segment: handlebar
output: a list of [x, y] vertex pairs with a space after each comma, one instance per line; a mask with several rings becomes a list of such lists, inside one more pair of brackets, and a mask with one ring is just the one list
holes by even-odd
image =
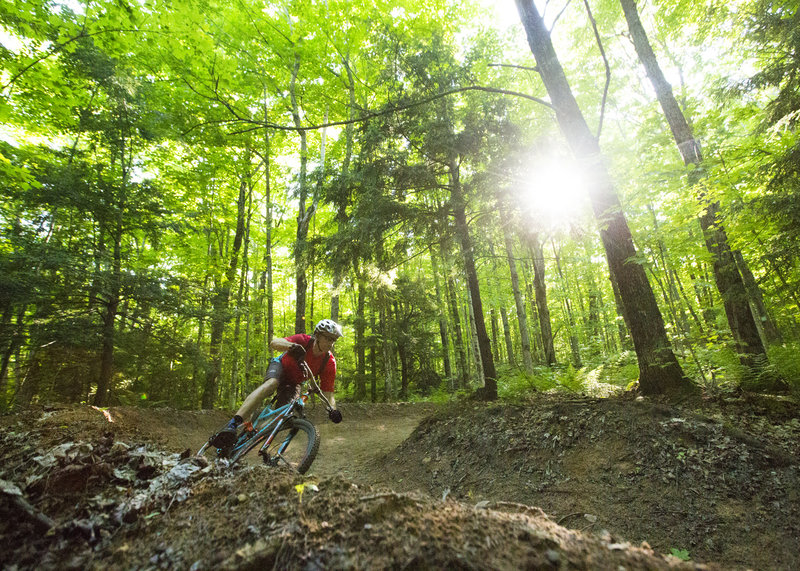
[[327, 411], [330, 412], [333, 408], [329, 401], [320, 388], [314, 377], [313, 373], [310, 368], [307, 362], [304, 360], [300, 362], [300, 366], [305, 378], [305, 380], [309, 382], [311, 386], [309, 392], [318, 395], [324, 403]]

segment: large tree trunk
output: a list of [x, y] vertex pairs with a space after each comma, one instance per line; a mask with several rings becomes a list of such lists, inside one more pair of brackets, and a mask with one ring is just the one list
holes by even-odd
[[451, 180], [450, 190], [457, 234], [460, 240], [474, 317], [477, 337], [485, 381], [481, 396], [487, 400], [495, 400], [497, 396], [497, 377], [489, 339], [486, 329], [478, 279], [475, 264], [472, 244], [469, 232], [466, 215], [466, 206], [460, 182], [459, 166], [453, 161], [449, 166]]
[[587, 180], [592, 181], [589, 194], [594, 214], [600, 228], [601, 239], [607, 254], [610, 271], [614, 276], [619, 287], [627, 320], [630, 325], [640, 371], [640, 390], [645, 394], [672, 394], [693, 390], [693, 386], [686, 378], [671, 348], [660, 311], [642, 265], [635, 262], [636, 254], [631, 234], [610, 176], [603, 162], [598, 142], [590, 130], [570, 88], [542, 18], [532, 0], [516, 0], [529, 45], [537, 63], [542, 78], [553, 105], [558, 123], [574, 154], [587, 171]]
[[[741, 363], [750, 369], [758, 369], [767, 364], [766, 352], [750, 308], [746, 289], [728, 242], [727, 235], [719, 218], [720, 202], [708, 200], [702, 192], [700, 200], [705, 209], [700, 221], [707, 249], [713, 255], [713, 271], [716, 284], [723, 302], [727, 319], [735, 340]], [[673, 93], [671, 86], [665, 79], [640, 20], [635, 0], [620, 0], [636, 51], [651, 82], [685, 164], [701, 165], [702, 161], [701, 149]], [[698, 183], [702, 170], [696, 169], [690, 172], [690, 181]]]

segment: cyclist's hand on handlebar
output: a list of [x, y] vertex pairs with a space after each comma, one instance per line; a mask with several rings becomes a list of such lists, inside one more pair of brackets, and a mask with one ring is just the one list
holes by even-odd
[[293, 344], [286, 352], [295, 359], [298, 363], [304, 360], [306, 352], [303, 346], [299, 344]]
[[328, 414], [330, 420], [333, 422], [337, 424], [341, 422], [342, 420], [342, 415], [340, 411], [336, 409], [331, 409]]

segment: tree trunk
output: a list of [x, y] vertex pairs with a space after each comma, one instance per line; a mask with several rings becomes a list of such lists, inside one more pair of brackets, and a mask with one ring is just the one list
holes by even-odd
[[[263, 262], [264, 266], [261, 281], [259, 285], [261, 311], [263, 311], [263, 304], [266, 299], [266, 331], [262, 332], [258, 327], [260, 321], [256, 321], [256, 338], [259, 339], [258, 346], [258, 362], [259, 378], [263, 378], [266, 373], [268, 360], [272, 355], [272, 351], [269, 347], [269, 342], [274, 336], [274, 305], [272, 251], [272, 235], [273, 229], [271, 183], [271, 144], [268, 130], [264, 129], [264, 198], [265, 202], [264, 213], [265, 240]], [[265, 91], [264, 112], [264, 122], [268, 121], [266, 93]]]
[[538, 234], [534, 233], [530, 239], [534, 274], [533, 278], [534, 294], [542, 339], [542, 343], [545, 363], [550, 367], [556, 364], [556, 359], [547, 295], [545, 276], [545, 267], [543, 249]]
[[113, 389], [113, 370], [115, 339], [115, 322], [120, 301], [121, 285], [121, 247], [122, 233], [121, 220], [117, 220], [115, 226], [111, 284], [106, 301], [104, 302], [105, 310], [103, 317], [103, 321], [99, 377], [94, 402], [94, 406], [106, 406], [109, 391]]
[[553, 47], [547, 30], [533, 0], [516, 0], [521, 19], [527, 35], [528, 42], [553, 105], [559, 125], [575, 155], [587, 171], [587, 180], [592, 181], [589, 193], [594, 215], [597, 219], [610, 270], [619, 286], [627, 321], [630, 325], [640, 371], [639, 386], [642, 394], [674, 394], [695, 389], [686, 378], [670, 346], [662, 317], [643, 267], [635, 262], [636, 254], [631, 234], [610, 176], [603, 162], [598, 142], [590, 130], [574, 97]]
[[[453, 392], [453, 377], [449, 346], [449, 336], [447, 318], [447, 310], [439, 312], [439, 324], [440, 338], [442, 346], [442, 355], [445, 378], [448, 380], [450, 392]], [[440, 308], [447, 306], [442, 297], [438, 264], [436, 254], [432, 249], [430, 255], [436, 298], [436, 307]]]
[[357, 360], [356, 379], [356, 388], [354, 396], [355, 400], [361, 401], [366, 399], [366, 376], [365, 367], [366, 349], [364, 341], [365, 321], [365, 280], [361, 277], [358, 282], [357, 301], [357, 313], [355, 343]]
[[489, 339], [486, 329], [478, 279], [475, 264], [472, 244], [469, 232], [466, 215], [466, 206], [460, 182], [459, 167], [454, 161], [449, 165], [450, 177], [450, 190], [457, 234], [460, 240], [471, 301], [471, 307], [474, 315], [477, 339], [485, 380], [485, 384], [481, 393], [482, 398], [489, 400], [497, 400], [497, 377]]
[[457, 372], [457, 388], [466, 388], [468, 376], [467, 371], [467, 363], [462, 325], [458, 308], [458, 304], [455, 292], [455, 286], [448, 261], [444, 243], [442, 243], [442, 257], [446, 270], [446, 278], [445, 283], [446, 295], [451, 318], [453, 325], [453, 329], [455, 338], [453, 342], [456, 354]]
[[[705, 210], [700, 221], [707, 249], [713, 255], [713, 269], [715, 281], [723, 302], [728, 322], [734, 337], [741, 364], [752, 370], [761, 368], [767, 364], [766, 352], [750, 308], [746, 290], [729, 245], [726, 233], [719, 217], [720, 203], [709, 199], [701, 192], [700, 201]], [[664, 77], [640, 20], [635, 0], [620, 0], [637, 54], [651, 82], [685, 164], [701, 165], [703, 159], [701, 149], [673, 93], [671, 86]], [[690, 172], [690, 181], [698, 183], [702, 172], [698, 168]]]
[[741, 274], [750, 299], [753, 303], [754, 310], [761, 324], [766, 339], [768, 343], [780, 343], [784, 341], [781, 333], [774, 321], [769, 314], [764, 303], [761, 289], [747, 263], [739, 250], [734, 250], [733, 253]]
[[244, 244], [242, 256], [242, 260], [238, 291], [236, 297], [235, 307], [237, 307], [232, 344], [230, 387], [228, 398], [229, 408], [234, 408], [243, 383], [239, 382], [239, 341], [242, 317], [244, 315], [246, 322], [245, 326], [246, 330], [245, 354], [243, 359], [245, 372], [245, 387], [247, 376], [249, 325], [249, 282], [248, 278], [249, 270], [249, 230], [251, 221], [252, 203], [252, 187], [248, 193], [248, 203], [246, 219]]
[[[514, 256], [512, 239], [507, 225], [503, 226], [504, 241], [509, 267], [513, 295], [514, 297], [517, 316], [517, 320], [520, 334], [521, 348], [525, 371], [529, 374], [533, 374], [533, 364], [526, 311], [519, 284], [519, 277]], [[507, 319], [504, 315], [504, 327]], [[511, 358], [508, 363], [512, 363]]]
[[17, 337], [11, 325], [14, 306], [9, 300], [4, 305], [2, 313], [2, 325], [0, 325], [0, 341], [2, 344], [2, 352], [0, 366], [0, 411], [4, 411], [7, 407], [8, 375], [9, 365], [15, 350], [17, 341]]
[[573, 366], [577, 369], [583, 366], [580, 354], [579, 343], [576, 332], [576, 323], [570, 301], [570, 296], [569, 285], [561, 267], [560, 258], [560, 254], [553, 240], [552, 245], [556, 267], [562, 285], [564, 304], [564, 310], [567, 317], [568, 334]]
[[293, 119], [300, 138], [300, 168], [298, 186], [298, 192], [299, 198], [297, 220], [296, 240], [294, 248], [296, 299], [295, 322], [294, 333], [306, 333], [306, 298], [308, 285], [307, 276], [307, 241], [311, 220], [313, 216], [316, 204], [314, 202], [307, 210], [306, 203], [308, 197], [307, 164], [308, 160], [307, 139], [306, 131], [301, 129], [302, 124], [296, 90], [297, 78], [300, 65], [300, 57], [296, 54], [290, 87], [290, 94]]
[[381, 341], [384, 364], [384, 402], [389, 402], [393, 399], [394, 373], [391, 354], [391, 335], [388, 311], [389, 302], [385, 291], [380, 291], [379, 296], [380, 315], [379, 319], [381, 326], [382, 337]]
[[[498, 361], [502, 361], [503, 359], [499, 343], [499, 335], [498, 312], [496, 308], [492, 307], [490, 311], [491, 341], [491, 345], [493, 349], [493, 354], [497, 356]], [[508, 355], [509, 360], [513, 357], [510, 353]]]
[[[516, 361], [514, 357], [514, 350], [510, 323], [508, 317], [508, 313], [504, 305], [500, 309], [500, 314], [503, 328], [505, 345], [508, 356], [508, 361], [509, 365], [514, 366]], [[530, 352], [528, 349], [528, 356], [530, 359]]]
[[216, 289], [212, 304], [212, 314], [211, 335], [209, 349], [209, 368], [206, 374], [202, 397], [202, 407], [207, 410], [213, 407], [218, 395], [218, 386], [221, 369], [221, 347], [225, 324], [229, 320], [228, 309], [231, 286], [235, 277], [238, 264], [238, 259], [245, 233], [245, 218], [247, 198], [247, 192], [250, 175], [248, 170], [240, 182], [239, 194], [237, 204], [237, 222], [232, 251], [230, 255], [230, 261], [227, 269]]
[[[370, 366], [370, 380], [371, 402], [377, 402], [377, 353], [374, 341], [372, 341], [369, 348], [370, 350], [369, 356]], [[375, 303], [370, 303], [370, 330], [373, 334], [373, 339], [376, 328], [374, 306], [375, 308]]]
[[467, 287], [467, 302], [464, 308], [465, 319], [470, 325], [470, 337], [469, 335], [472, 356], [475, 364], [477, 382], [480, 388], [485, 386], [485, 373], [484, 371], [476, 323], [470, 289]]
[[[344, 188], [339, 188], [338, 204], [336, 218], [339, 231], [343, 231], [347, 223], [347, 214], [346, 209], [349, 201], [350, 189], [349, 171], [353, 148], [353, 123], [348, 123], [345, 127], [345, 155], [343, 159], [339, 179]], [[339, 303], [339, 289], [344, 271], [337, 263], [333, 269], [333, 294], [331, 298], [331, 319], [338, 322], [340, 310]], [[352, 120], [356, 111], [355, 84], [353, 74], [348, 59], [343, 56], [342, 60], [348, 79], [348, 92], [349, 98], [348, 119]]]

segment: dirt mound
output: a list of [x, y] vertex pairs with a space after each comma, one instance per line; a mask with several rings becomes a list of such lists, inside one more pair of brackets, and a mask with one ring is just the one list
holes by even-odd
[[674, 407], [629, 399], [590, 399], [541, 396], [523, 405], [463, 403], [459, 405], [342, 405], [345, 423], [326, 423], [320, 407], [307, 411], [322, 432], [322, 447], [309, 475], [302, 477], [252, 463], [230, 470], [180, 452], [194, 450], [230, 416], [220, 411], [195, 412], [160, 409], [69, 407], [44, 409], [0, 418], [0, 537], [6, 547], [0, 553], [0, 567], [24, 569], [107, 568], [256, 569], [399, 568], [516, 569], [520, 568], [653, 569], [689, 565], [678, 558], [716, 561], [728, 568], [791, 569], [800, 566], [799, 472], [800, 422], [796, 405], [776, 400], [695, 403]]
[[800, 422], [796, 405], [767, 399], [758, 402], [694, 403], [674, 407], [629, 399], [591, 399], [542, 396], [520, 406], [471, 404], [445, 411], [423, 422], [403, 445], [375, 463], [372, 471], [397, 490], [421, 490], [434, 497], [453, 497], [469, 502], [502, 500], [540, 507], [558, 523], [582, 530], [607, 530], [635, 541], [648, 541], [656, 550], [734, 566], [792, 569], [800, 567], [800, 470]]
[[647, 546], [636, 547], [610, 536], [590, 537], [561, 528], [538, 509], [521, 506], [468, 505], [449, 499], [441, 502], [425, 496], [355, 485], [342, 477], [311, 479], [259, 465], [230, 469], [195, 458], [164, 452], [153, 447], [114, 439], [112, 434], [40, 448], [40, 433], [10, 431], [0, 437], [0, 448], [7, 459], [0, 482], [0, 534], [5, 544], [0, 562], [4, 568], [73, 569], [139, 568], [144, 569], [258, 569], [445, 568], [450, 569], [591, 568], [636, 569], [699, 568], [655, 553]]

